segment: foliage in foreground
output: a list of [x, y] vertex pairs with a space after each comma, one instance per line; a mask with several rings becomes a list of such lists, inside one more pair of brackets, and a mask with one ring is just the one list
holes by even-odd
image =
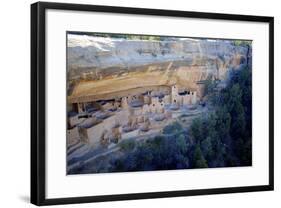
[[111, 161], [110, 172], [152, 170], [161, 170], [191, 168], [224, 167], [239, 166], [247, 166], [251, 165], [252, 157], [251, 151], [252, 141], [251, 142], [252, 134], [251, 128], [252, 124], [251, 71], [246, 67], [238, 71], [233, 71], [231, 78], [226, 88], [219, 91], [214, 90], [213, 84], [211, 89], [208, 89], [208, 96], [211, 103], [210, 104], [214, 109], [211, 113], [195, 119], [192, 124], [188, 132], [177, 122], [164, 128], [163, 135], [134, 146], [134, 149], [120, 158]]
[[[250, 166], [252, 163], [252, 96], [251, 70], [246, 67], [243, 69], [235, 71], [230, 75], [230, 79], [227, 87], [221, 90], [217, 90], [214, 84], [210, 83], [207, 87], [208, 106], [213, 110], [206, 114], [198, 118], [194, 119], [189, 129], [184, 128], [180, 123], [176, 122], [167, 126], [163, 130], [163, 135], [141, 142], [136, 142], [133, 140], [122, 141], [119, 145], [124, 155], [112, 158], [108, 163], [100, 162], [100, 167], [95, 169], [95, 172], [120, 172], [129, 171], [162, 170], [196, 168], [221, 167], [244, 166]], [[79, 173], [89, 173], [93, 172], [90, 166], [79, 167]]]

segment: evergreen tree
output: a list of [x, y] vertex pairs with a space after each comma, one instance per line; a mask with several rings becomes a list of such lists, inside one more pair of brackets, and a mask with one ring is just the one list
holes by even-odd
[[193, 157], [194, 162], [193, 166], [195, 167], [193, 168], [207, 168], [208, 166], [207, 162], [204, 157], [201, 150], [199, 145], [197, 144], [195, 148], [194, 155], [194, 159]]

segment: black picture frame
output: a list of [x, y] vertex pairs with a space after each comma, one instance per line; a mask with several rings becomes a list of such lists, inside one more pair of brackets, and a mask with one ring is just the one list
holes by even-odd
[[[95, 202], [140, 199], [186, 196], [229, 193], [261, 191], [268, 191], [274, 189], [274, 114], [274, 73], [273, 69], [274, 65], [274, 18], [266, 16], [255, 16], [228, 14], [207, 13], [169, 10], [138, 8], [101, 6], [78, 4], [51, 3], [47, 2], [39, 2], [31, 5], [31, 203], [38, 205], [44, 205], [65, 204]], [[46, 9], [53, 9], [79, 11], [116, 13], [127, 14], [149, 15], [160, 16], [181, 17], [207, 19], [244, 21], [269, 23], [269, 110], [269, 169], [269, 185], [253, 186], [217, 188], [194, 190], [168, 191], [148, 193], [134, 193], [113, 195], [91, 196], [80, 197], [47, 199], [45, 191], [46, 189], [45, 163], [46, 155], [46, 136], [45, 124], [46, 108], [45, 53], [45, 41]]]

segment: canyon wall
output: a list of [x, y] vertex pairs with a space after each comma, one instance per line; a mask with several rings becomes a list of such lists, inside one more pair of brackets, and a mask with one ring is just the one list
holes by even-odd
[[112, 90], [122, 86], [122, 90], [130, 89], [140, 87], [144, 84], [147, 86], [153, 86], [179, 84], [180, 86], [194, 90], [198, 89], [198, 82], [205, 80], [210, 77], [215, 79], [224, 80], [227, 78], [228, 71], [232, 69], [237, 69], [246, 64], [251, 60], [251, 45], [237, 45], [234, 41], [230, 40], [200, 39], [184, 38], [174, 38], [168, 37], [161, 41], [155, 40], [132, 40], [117, 38], [98, 37], [83, 35], [76, 35], [68, 34], [68, 47], [67, 51], [68, 73], [68, 79], [85, 79], [88, 81], [80, 82], [69, 95], [75, 97], [87, 96], [96, 93], [103, 93], [104, 89], [108, 94], [112, 91], [105, 86], [111, 85], [114, 86]]

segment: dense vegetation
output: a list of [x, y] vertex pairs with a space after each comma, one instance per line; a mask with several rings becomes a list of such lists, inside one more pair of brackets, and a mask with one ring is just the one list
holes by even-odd
[[129, 171], [150, 170], [154, 170], [177, 169], [186, 168], [190, 167], [188, 155], [188, 151], [190, 147], [188, 143], [187, 134], [183, 130], [183, 129], [177, 122], [167, 127], [164, 131], [168, 131], [171, 135], [159, 136], [139, 144], [136, 144], [133, 140], [125, 142], [130, 144], [134, 143], [134, 145], [129, 145], [134, 149], [125, 149], [129, 152], [120, 158], [112, 160], [111, 168], [110, 172], [121, 171]]
[[234, 40], [233, 43], [235, 46], [247, 46], [247, 47], [251, 45], [252, 43], [252, 41], [250, 40]]
[[148, 35], [144, 35], [126, 34], [108, 33], [100, 33], [86, 32], [88, 33], [82, 32], [69, 32], [68, 34], [84, 35], [86, 34], [90, 36], [100, 37], [115, 38], [120, 38], [128, 40], [146, 40], [157, 41], [164, 40], [168, 37], [166, 36], [162, 36]]
[[[246, 166], [251, 165], [252, 157], [252, 153], [251, 149], [252, 145], [252, 108], [251, 71], [246, 67], [239, 71], [234, 71], [229, 82], [227, 87], [218, 92], [214, 89], [207, 89], [210, 91], [208, 95], [211, 103], [214, 108], [214, 112], [202, 118], [195, 119], [191, 127], [190, 134], [196, 146], [197, 162], [195, 157], [194, 167], [214, 167], [237, 166]], [[210, 85], [211, 88], [214, 86]]]
[[[68, 32], [68, 34], [82, 35], [86, 35], [98, 37], [113, 38], [119, 38], [129, 40], [144, 40], [157, 41], [161, 41], [166, 40], [170, 38], [178, 38], [175, 36], [176, 37], [166, 36], [149, 35], [127, 34], [109, 33], [104, 33], [86, 32], [78, 32], [72, 31], [74, 32]], [[234, 46], [240, 46], [247, 47], [251, 45], [253, 41], [249, 40], [233, 40], [232, 42]], [[201, 38], [202, 40], [207, 40], [209, 39], [203, 38]], [[200, 38], [196, 37], [198, 38], [196, 39], [200, 39]]]
[[221, 90], [217, 89], [217, 85], [211, 81], [206, 86], [208, 104], [212, 110], [208, 114], [195, 119], [189, 129], [184, 128], [180, 123], [176, 122], [164, 128], [163, 135], [157, 137], [153, 139], [149, 139], [139, 144], [135, 143], [134, 140], [124, 142], [121, 147], [125, 153], [123, 156], [116, 159], [112, 159], [109, 172], [150, 170], [160, 170], [190, 168], [224, 167], [239, 166], [247, 166], [251, 165], [252, 157], [252, 150], [251, 152], [252, 140], [252, 121], [251, 70], [246, 67], [240, 70], [233, 71], [226, 87]]

